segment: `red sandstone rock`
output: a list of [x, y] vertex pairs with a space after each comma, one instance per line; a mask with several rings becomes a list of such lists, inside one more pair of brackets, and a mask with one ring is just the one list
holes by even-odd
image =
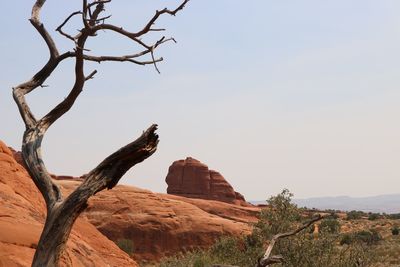
[[[132, 239], [134, 244], [134, 258], [140, 261], [154, 262], [163, 257], [190, 250], [209, 247], [219, 236], [230, 235], [238, 236], [250, 233], [251, 229], [251, 223], [256, 221], [259, 213], [259, 207], [247, 207], [211, 200], [195, 199], [172, 195], [153, 193], [147, 190], [126, 186], [117, 186], [111, 190], [100, 192], [90, 199], [88, 208], [75, 225], [70, 239], [68, 243], [69, 258], [73, 260], [73, 266], [104, 266], [103, 261], [113, 266], [136, 266], [133, 262], [128, 262], [124, 253], [120, 252], [111, 240], [107, 242], [98, 237], [99, 233], [93, 226], [110, 239], [116, 242], [120, 239]], [[14, 207], [23, 200], [16, 200], [10, 205], [12, 210], [16, 210], [16, 214], [12, 214], [12, 223], [6, 227], [2, 225], [2, 210], [0, 206], [0, 260], [7, 266], [28, 266], [33, 257], [34, 249], [42, 227], [45, 212], [45, 208], [42, 200], [26, 171], [11, 158], [12, 151], [7, 150], [7, 160], [14, 163], [14, 168], [18, 168], [21, 175], [20, 179], [7, 174], [3, 175], [9, 182], [22, 180], [29, 185], [23, 192], [24, 187], [17, 184], [11, 190], [20, 190], [18, 194], [12, 194], [28, 196], [22, 206], [33, 208], [32, 212], [19, 210]], [[69, 193], [80, 184], [80, 180], [75, 178], [58, 176], [56, 180], [65, 195]], [[3, 169], [1, 159], [3, 146], [0, 146], [0, 176]], [[2, 232], [3, 226], [7, 233], [17, 233], [16, 236]], [[1, 194], [4, 190], [0, 187], [0, 199], [3, 203]], [[27, 218], [17, 217], [28, 213]], [[10, 227], [15, 224], [18, 232]], [[40, 216], [35, 221], [31, 216]], [[213, 178], [219, 175], [213, 173]], [[102, 263], [98, 257], [103, 257]], [[12, 212], [6, 210], [5, 214]], [[29, 225], [37, 225], [35, 228]], [[86, 261], [82, 263], [77, 260]], [[74, 245], [79, 247], [70, 247]]]
[[[26, 171], [23, 167], [14, 160], [12, 151], [8, 148], [0, 140], [0, 252], [0, 266], [4, 267], [25, 266], [31, 266], [32, 260], [43, 225], [45, 218], [45, 207], [43, 199]], [[72, 266], [76, 267], [85, 266], [113, 266], [117, 267], [122, 266], [138, 266], [128, 255], [123, 252], [111, 241], [102, 235], [94, 226], [83, 219], [78, 219], [74, 226], [67, 244], [67, 249], [62, 261], [62, 266]]]
[[22, 153], [19, 151], [17, 151], [10, 147], [8, 147], [9, 149], [12, 153], [12, 155], [17, 162], [18, 163], [23, 166], [25, 166], [24, 161], [23, 163]]
[[[192, 199], [178, 196], [156, 193], [135, 187], [119, 185], [111, 190], [100, 192], [90, 199], [88, 207], [83, 215], [89, 221], [101, 232], [113, 241], [121, 239], [129, 239], [133, 241], [134, 247], [134, 258], [138, 261], [154, 262], [162, 257], [199, 248], [206, 248], [213, 244], [217, 238], [224, 235], [237, 236], [249, 234], [251, 230], [251, 223], [257, 221], [259, 209], [255, 207], [244, 207], [212, 200]], [[64, 194], [70, 193], [80, 182], [70, 180], [58, 180], [57, 184], [62, 188]]]
[[175, 161], [170, 167], [166, 179], [166, 183], [168, 184], [167, 193], [169, 194], [187, 197], [221, 201], [245, 206], [249, 206], [250, 204], [246, 202], [243, 196], [239, 193], [235, 192], [233, 188], [220, 173], [213, 170], [209, 170], [208, 166], [195, 159], [189, 157], [184, 160]]

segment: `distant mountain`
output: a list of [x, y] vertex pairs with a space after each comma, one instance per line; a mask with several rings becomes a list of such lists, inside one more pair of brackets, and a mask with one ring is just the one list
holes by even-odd
[[[303, 207], [321, 209], [330, 209], [346, 211], [357, 210], [366, 212], [387, 213], [400, 213], [400, 194], [391, 194], [389, 195], [383, 195], [368, 197], [350, 197], [346, 196], [330, 197], [324, 197], [301, 199], [293, 199], [293, 202], [297, 204], [299, 207]], [[253, 201], [250, 203], [257, 204], [265, 204], [265, 201]]]

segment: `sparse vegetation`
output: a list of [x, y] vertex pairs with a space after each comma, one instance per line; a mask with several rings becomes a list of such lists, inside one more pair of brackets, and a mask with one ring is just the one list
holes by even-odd
[[382, 215], [378, 213], [370, 213], [368, 216], [368, 220], [376, 220], [382, 218]]
[[394, 219], [395, 220], [400, 219], [400, 213], [396, 213], [394, 214], [390, 214], [386, 216], [390, 219]]
[[391, 230], [393, 236], [394, 235], [399, 235], [400, 230], [398, 226], [396, 225], [394, 226], [393, 226]]
[[[166, 259], [161, 262], [161, 267], [194, 267], [211, 266], [214, 264], [222, 264], [240, 266], [244, 267], [249, 266], [255, 266], [257, 260], [265, 251], [264, 245], [275, 234], [289, 231], [294, 229], [313, 214], [307, 214], [304, 210], [299, 208], [291, 202], [292, 195], [288, 190], [284, 190], [281, 194], [270, 198], [268, 201], [268, 208], [262, 210], [259, 222], [254, 225], [254, 229], [251, 235], [239, 238], [227, 237], [218, 240], [210, 249], [201, 251], [196, 251]], [[340, 224], [338, 220], [331, 218], [321, 221], [320, 230], [317, 235], [309, 231], [302, 231], [297, 235], [284, 239], [279, 240], [274, 247], [273, 252], [274, 255], [282, 255], [286, 261], [273, 266], [279, 266], [296, 267], [300, 266], [309, 267], [338, 267], [366, 266], [370, 262], [369, 253], [369, 248], [364, 242], [345, 242], [346, 248], [338, 245], [341, 236], [339, 235]], [[372, 232], [371, 235], [375, 237]]]
[[362, 230], [351, 234], [349, 233], [343, 235], [340, 241], [341, 246], [342, 245], [349, 245], [355, 243], [364, 243], [368, 245], [376, 245], [379, 241], [383, 240], [382, 239], [381, 235], [375, 230], [373, 229], [368, 231], [366, 230]]
[[366, 230], [362, 230], [354, 234], [354, 239], [357, 241], [363, 242], [369, 245], [373, 245], [378, 243], [382, 238], [380, 234], [374, 229], [372, 229], [368, 231]]
[[356, 220], [360, 219], [364, 216], [367, 216], [361, 211], [356, 211], [354, 210], [349, 212], [348, 211], [346, 219], [349, 220]]
[[345, 234], [341, 237], [340, 244], [341, 245], [349, 245], [353, 243], [353, 238], [352, 234], [347, 233]]
[[341, 232], [340, 231], [340, 224], [338, 220], [337, 219], [333, 219], [329, 218], [330, 219], [323, 220], [321, 223], [319, 228], [320, 232], [329, 233], [333, 234]]

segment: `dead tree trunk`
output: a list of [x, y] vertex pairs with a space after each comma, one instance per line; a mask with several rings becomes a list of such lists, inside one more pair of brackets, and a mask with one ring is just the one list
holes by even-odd
[[[60, 54], [55, 43], [43, 24], [40, 20], [40, 11], [47, 0], [36, 0], [32, 10], [32, 15], [30, 21], [44, 40], [50, 52], [50, 57], [47, 63], [28, 81], [13, 88], [13, 96], [26, 127], [23, 138], [22, 149], [22, 155], [28, 171], [45, 200], [47, 209], [47, 215], [44, 227], [34, 257], [32, 266], [39, 267], [56, 267], [64, 250], [72, 228], [75, 221], [81, 212], [86, 208], [88, 199], [101, 190], [113, 188], [130, 168], [146, 159], [156, 151], [158, 142], [157, 125], [150, 126], [139, 138], [115, 152], [105, 159], [87, 175], [79, 187], [67, 197], [63, 197], [59, 188], [52, 180], [41, 157], [41, 146], [44, 135], [51, 125], [67, 112], [68, 112], [81, 92], [86, 82], [94, 77], [96, 70], [85, 76], [84, 71], [84, 62], [88, 60], [98, 62], [109, 61], [130, 62], [135, 64], [144, 65], [152, 64], [158, 72], [157, 64], [162, 58], [154, 58], [154, 52], [157, 47], [166, 42], [175, 39], [162, 37], [154, 43], [149, 45], [142, 41], [141, 37], [151, 31], [163, 31], [152, 27], [161, 15], [166, 14], [174, 15], [185, 6], [188, 0], [186, 0], [175, 10], [164, 9], [157, 12], [139, 32], [128, 32], [121, 27], [105, 23], [109, 16], [100, 17], [106, 3], [112, 0], [95, 0], [91, 3], [83, 0], [82, 10], [70, 14], [57, 29], [60, 34], [74, 42], [74, 50]], [[41, 87], [46, 80], [63, 60], [73, 58], [75, 62], [75, 79], [74, 84], [68, 96], [41, 119], [36, 119], [25, 100], [25, 95]], [[97, 56], [86, 54], [85, 44], [88, 38], [95, 37], [100, 30], [112, 31], [124, 36], [140, 46], [142, 50], [134, 54], [121, 56]], [[83, 26], [77, 35], [73, 36], [63, 31], [63, 27], [73, 16], [81, 16]], [[152, 60], [146, 61], [139, 60], [143, 55], [150, 55]]]

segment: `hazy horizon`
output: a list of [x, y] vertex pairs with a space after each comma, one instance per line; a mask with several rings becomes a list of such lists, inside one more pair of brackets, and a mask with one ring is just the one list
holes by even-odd
[[[299, 198], [345, 195], [355, 197], [400, 193], [400, 141], [399, 106], [400, 40], [400, 2], [393, 0], [371, 1], [337, 1], [325, 2], [310, 0], [297, 2], [256, 0], [251, 3], [237, 0], [205, 1], [191, 0], [185, 9], [175, 17], [164, 17], [157, 26], [168, 29], [163, 35], [176, 37], [178, 44], [165, 44], [156, 54], [166, 60], [159, 64], [161, 76], [151, 66], [145, 67], [124, 63], [86, 64], [86, 73], [98, 69], [96, 78], [88, 82], [73, 108], [50, 129], [43, 142], [43, 156], [49, 171], [57, 174], [80, 175], [86, 173], [112, 152], [135, 139], [153, 123], [159, 124], [160, 146], [154, 155], [128, 172], [120, 182], [160, 192], [166, 192], [165, 176], [173, 161], [191, 156], [220, 172], [247, 200], [262, 200], [287, 188]], [[20, 148], [24, 126], [10, 92], [12, 87], [30, 78], [48, 59], [47, 48], [28, 20], [33, 1], [6, 1], [0, 22], [7, 27], [1, 27], [0, 100], [0, 139], [16, 149]], [[71, 60], [62, 65], [46, 83], [49, 87], [41, 88], [27, 98], [38, 118], [67, 95], [73, 83], [73, 65]], [[147, 2], [111, 3], [106, 9], [112, 22], [130, 30], [137, 30], [159, 9], [165, 7], [165, 0]], [[80, 8], [81, 2], [47, 0], [41, 18], [57, 41], [62, 52], [72, 48], [72, 44], [53, 30], [71, 13]], [[93, 54], [121, 55], [138, 51], [130, 42], [113, 34], [105, 32], [87, 43]], [[180, 1], [168, 1], [168, 7], [176, 7]], [[148, 39], [156, 39], [160, 34], [155, 32]]]

